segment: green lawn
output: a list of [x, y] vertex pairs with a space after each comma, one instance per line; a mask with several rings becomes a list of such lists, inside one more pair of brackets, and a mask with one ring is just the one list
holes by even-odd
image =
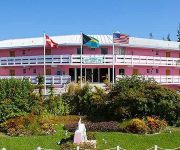
[[[156, 144], [161, 147], [166, 148], [174, 148], [180, 146], [180, 130], [173, 130], [171, 134], [169, 133], [164, 133], [153, 135], [141, 135], [129, 134], [114, 132], [99, 132], [96, 134], [97, 142], [97, 149], [101, 150], [114, 147], [118, 145], [128, 150], [145, 150], [155, 145]], [[64, 136], [64, 132], [63, 130], [59, 130], [55, 135], [51, 136], [41, 136], [21, 137], [10, 137], [0, 134], [0, 148], [5, 147], [9, 150], [33, 150], [37, 147], [40, 146], [47, 149], [59, 149], [59, 146], [55, 143], [59, 140]], [[107, 140], [107, 144], [104, 143], [103, 139]]]
[[[133, 134], [117, 133], [98, 133], [97, 136], [98, 145], [98, 149], [112, 148], [118, 145], [123, 148], [129, 150], [145, 150], [154, 146], [154, 145], [158, 145], [159, 147], [166, 148], [175, 148], [180, 146], [180, 131], [175, 131], [170, 134], [171, 133], [164, 133], [153, 135], [137, 135]], [[104, 144], [103, 137], [106, 141], [107, 139], [107, 144]]]

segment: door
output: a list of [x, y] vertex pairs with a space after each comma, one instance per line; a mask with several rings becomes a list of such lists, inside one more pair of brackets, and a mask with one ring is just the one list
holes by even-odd
[[92, 69], [90, 68], [86, 68], [86, 81], [88, 82], [92, 82]]
[[10, 77], [11, 76], [15, 76], [15, 70], [14, 69], [10, 69], [9, 72]]
[[15, 57], [15, 51], [10, 51], [10, 57]]
[[125, 75], [125, 69], [119, 69], [119, 75]]
[[139, 70], [137, 69], [133, 69], [133, 75], [138, 75], [139, 74]]
[[100, 68], [100, 81], [101, 83], [105, 81], [106, 80], [108, 80], [108, 68]]
[[170, 69], [166, 69], [166, 76], [169, 76], [170, 74]]
[[171, 53], [170, 52], [166, 52], [166, 57], [171, 57]]
[[46, 69], [46, 75], [51, 75], [51, 69]]

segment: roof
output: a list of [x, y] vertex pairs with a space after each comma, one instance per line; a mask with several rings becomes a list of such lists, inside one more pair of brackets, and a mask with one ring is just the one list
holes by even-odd
[[[130, 43], [126, 45], [132, 47], [152, 48], [161, 49], [180, 50], [180, 44], [179, 42], [171, 41], [158, 40], [152, 39], [138, 38], [134, 37], [130, 37], [129, 42]], [[43, 45], [43, 37], [39, 37], [37, 38], [32, 38], [16, 39], [4, 40], [0, 41], [0, 49], [22, 48], [25, 47], [42, 47]], [[62, 36], [51, 36], [51, 39], [60, 45], [66, 45], [71, 46], [80, 45], [81, 43], [81, 35], [64, 35]], [[100, 45], [105, 46], [109, 46], [113, 45], [112, 40], [112, 35], [89, 35], [91, 36], [98, 39], [100, 43]]]

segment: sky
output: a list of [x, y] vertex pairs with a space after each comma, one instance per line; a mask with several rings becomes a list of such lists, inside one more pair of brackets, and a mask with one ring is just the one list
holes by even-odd
[[118, 31], [129, 35], [135, 37], [149, 38], [149, 34], [152, 33], [154, 39], [159, 39], [166, 38], [169, 33], [172, 40], [176, 40], [177, 31], [178, 25], [180, 22], [180, 0], [0, 0], [0, 40], [20, 38], [25, 38], [38, 37], [43, 36], [43, 33], [46, 33], [50, 36], [73, 34], [79, 34], [82, 32], [86, 34], [111, 34], [114, 32]]

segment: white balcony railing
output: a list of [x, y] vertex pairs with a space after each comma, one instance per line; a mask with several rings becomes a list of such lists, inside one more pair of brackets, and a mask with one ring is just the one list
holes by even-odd
[[[167, 76], [161, 75], [163, 76], [144, 76], [146, 80], [147, 79], [152, 79], [153, 81], [153, 79], [157, 82], [161, 84], [168, 84], [168, 85], [172, 84], [176, 85], [180, 85], [180, 76]], [[116, 78], [117, 81], [118, 79], [124, 77], [121, 75], [117, 75]]]
[[[117, 65], [136, 65], [165, 66], [176, 66], [180, 67], [180, 60], [179, 58], [165, 57], [142, 56], [130, 55], [115, 55], [114, 64]], [[0, 66], [23, 66], [38, 65], [42, 65], [44, 64], [44, 60], [43, 56], [23, 56], [19, 57], [1, 57], [0, 60]], [[79, 55], [47, 55], [45, 61], [46, 65], [79, 65], [81, 61], [81, 56]], [[83, 65], [96, 65], [94, 64], [101, 65], [112, 65], [113, 61], [113, 55], [83, 55], [82, 57], [82, 61]]]
[[[50, 84], [57, 85], [61, 85], [69, 83], [71, 81], [71, 77], [68, 75], [64, 75], [60, 76], [56, 75], [57, 76], [47, 75], [46, 78], [46, 85], [52, 85]], [[21, 79], [26, 78], [30, 80], [32, 84], [36, 84], [38, 83], [37, 78], [37, 76], [0, 76], [0, 79], [8, 78], [12, 78]]]

